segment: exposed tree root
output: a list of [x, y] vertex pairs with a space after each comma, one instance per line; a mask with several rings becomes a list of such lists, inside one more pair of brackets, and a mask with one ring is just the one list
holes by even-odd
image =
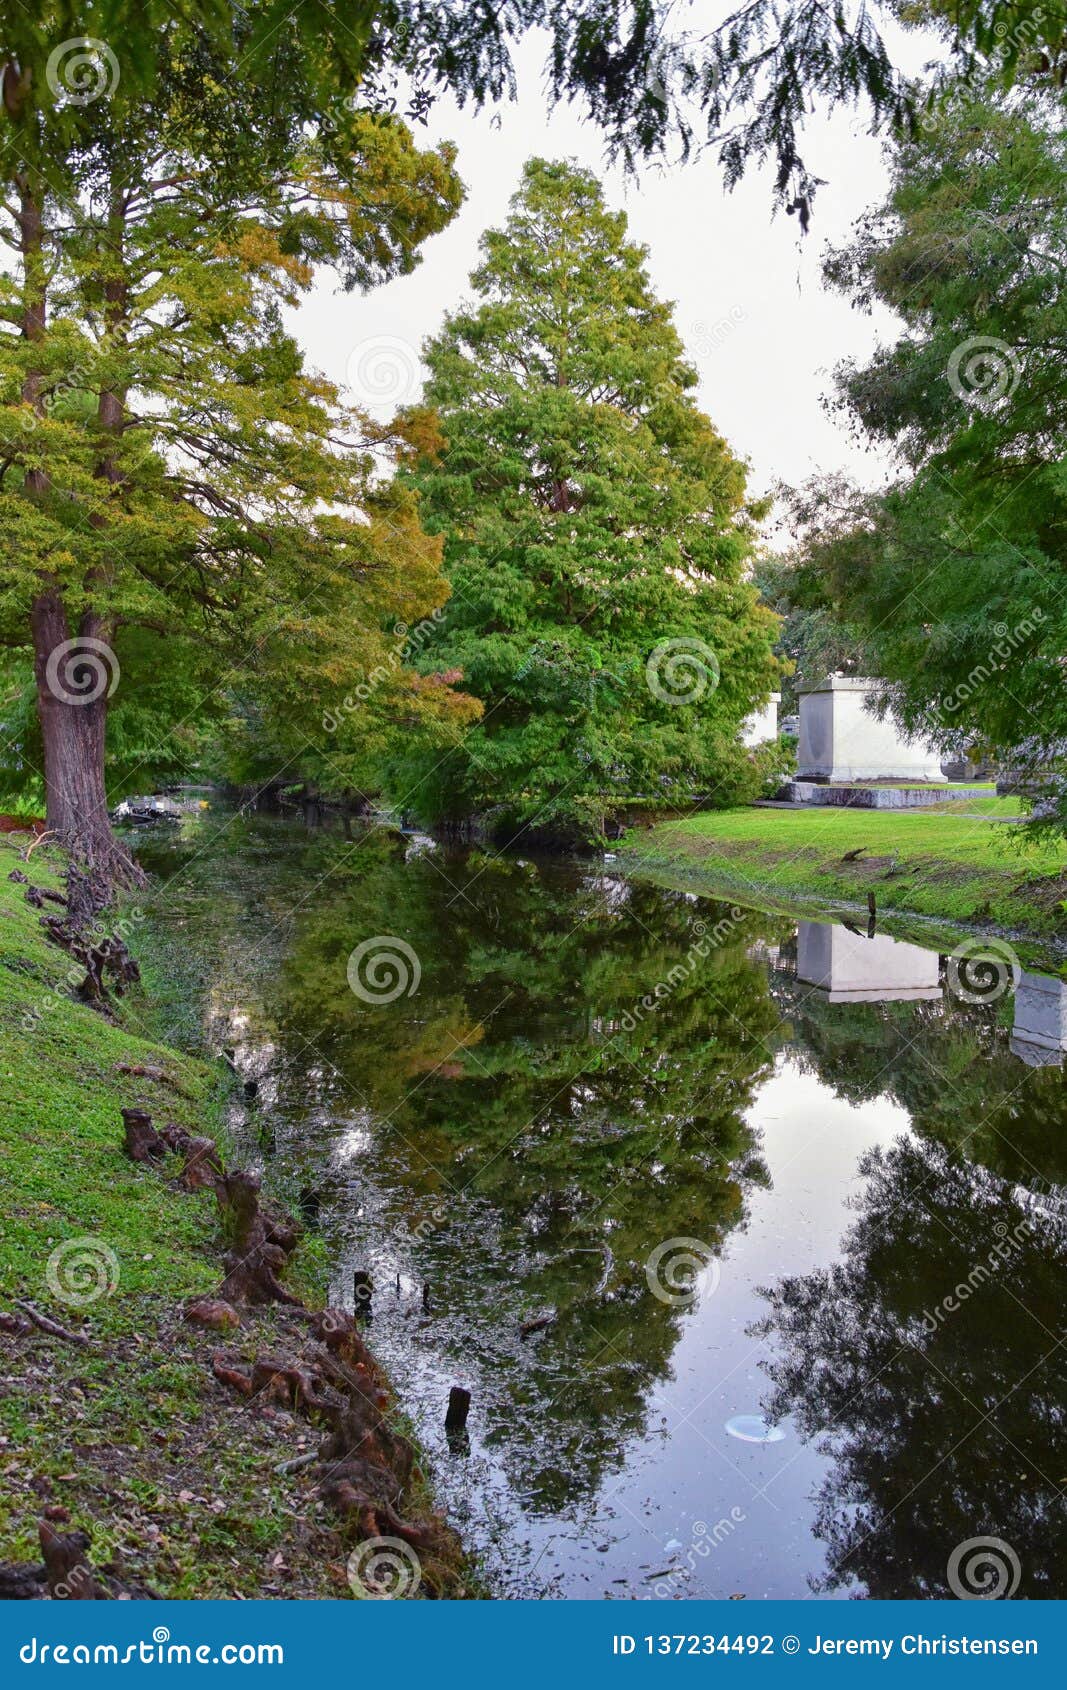
[[181, 1097], [188, 1098], [192, 1096], [179, 1081], [161, 1068], [150, 1065], [121, 1062], [115, 1065], [115, 1071], [120, 1074], [147, 1079], [155, 1083], [165, 1085]]
[[276, 1302], [303, 1307], [301, 1300], [279, 1283], [289, 1255], [296, 1246], [301, 1231], [292, 1219], [261, 1203], [259, 1177], [243, 1170], [236, 1170], [217, 1181], [215, 1187], [225, 1227], [231, 1246], [225, 1255], [226, 1274], [218, 1293], [219, 1297], [233, 1304], [263, 1304]]
[[85, 1531], [60, 1533], [46, 1520], [40, 1520], [38, 1530], [42, 1559], [40, 1564], [0, 1564], [0, 1599], [69, 1600], [158, 1599], [157, 1593], [148, 1587], [127, 1580], [116, 1563], [109, 1563], [102, 1569], [94, 1569], [87, 1558], [91, 1540]]
[[70, 912], [67, 919], [56, 916], [42, 916], [41, 924], [50, 940], [71, 955], [75, 961], [86, 969], [86, 975], [77, 988], [78, 997], [110, 1016], [110, 996], [107, 983], [109, 977], [115, 996], [123, 996], [128, 985], [140, 982], [140, 970], [136, 960], [131, 957], [124, 941], [115, 934], [96, 939], [83, 933]]
[[66, 909], [67, 901], [63, 895], [51, 889], [38, 887], [27, 883], [25, 895], [26, 901], [39, 910], [44, 907], [45, 902], [51, 902]]
[[241, 1325], [241, 1319], [236, 1309], [230, 1304], [220, 1299], [205, 1297], [194, 1297], [187, 1300], [184, 1307], [184, 1319], [191, 1324], [198, 1325], [217, 1331], [223, 1331], [235, 1329]]
[[187, 1190], [218, 1186], [223, 1176], [222, 1165], [214, 1141], [207, 1137], [190, 1135], [174, 1123], [166, 1123], [157, 1129], [150, 1114], [141, 1108], [126, 1108], [121, 1111], [125, 1129], [125, 1151], [132, 1161], [162, 1163], [169, 1152], [183, 1155], [185, 1160], [178, 1182]]
[[134, 1161], [159, 1163], [173, 1150], [189, 1151], [195, 1145], [199, 1165], [214, 1186], [227, 1239], [226, 1275], [215, 1297], [192, 1298], [185, 1304], [185, 1320], [222, 1332], [241, 1323], [240, 1308], [281, 1302], [306, 1319], [308, 1339], [298, 1354], [263, 1354], [246, 1366], [218, 1350], [211, 1359], [215, 1380], [253, 1403], [280, 1404], [326, 1428], [317, 1456], [297, 1458], [301, 1468], [307, 1467], [322, 1496], [358, 1539], [394, 1536], [430, 1561], [454, 1567], [461, 1558], [459, 1539], [440, 1515], [412, 1522], [401, 1511], [412, 1480], [419, 1476], [412, 1443], [387, 1423], [390, 1398], [387, 1380], [370, 1352], [354, 1317], [342, 1310], [311, 1311], [279, 1282], [302, 1231], [295, 1219], [263, 1201], [259, 1177], [243, 1169], [223, 1174], [215, 1145], [166, 1127], [157, 1129], [144, 1109], [123, 1109], [127, 1152]]
[[67, 847], [70, 857], [66, 878], [68, 904], [71, 924], [75, 929], [89, 925], [112, 901], [116, 891], [140, 889], [147, 884], [147, 876], [140, 866], [108, 829], [104, 840], [91, 852], [86, 850], [84, 841], [57, 835], [59, 843]]
[[326, 1426], [327, 1432], [316, 1458], [307, 1464], [323, 1498], [361, 1538], [389, 1536], [399, 1538], [421, 1553], [455, 1558], [459, 1540], [440, 1516], [413, 1522], [400, 1512], [404, 1497], [416, 1472], [414, 1446], [388, 1423], [389, 1396], [383, 1376], [366, 1347], [354, 1319], [343, 1311], [328, 1310], [310, 1316], [311, 1342], [299, 1357], [261, 1356], [246, 1371], [219, 1353], [213, 1358], [214, 1377], [251, 1401], [281, 1403]]

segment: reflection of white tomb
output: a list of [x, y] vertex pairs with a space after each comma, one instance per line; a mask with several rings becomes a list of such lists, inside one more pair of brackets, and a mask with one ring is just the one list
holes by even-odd
[[774, 692], [764, 706], [747, 717], [742, 724], [740, 732], [742, 743], [751, 748], [778, 739], [778, 708], [781, 698], [780, 692]]
[[1067, 1048], [1067, 983], [1056, 978], [1041, 976], [1020, 969], [1017, 974], [1014, 1007], [1014, 1019], [1010, 1047], [1014, 1053], [1033, 1066], [1060, 1063]]
[[797, 944], [797, 978], [824, 990], [829, 1002], [871, 1002], [941, 998], [938, 953], [879, 934], [869, 939], [844, 927], [808, 921], [799, 922]]
[[881, 721], [865, 708], [865, 701], [881, 683], [866, 677], [834, 675], [824, 680], [818, 687], [801, 689], [798, 758], [798, 776], [816, 776], [834, 782], [893, 780], [944, 783], [946, 779], [940, 768], [940, 754], [924, 744], [904, 738], [890, 716]]

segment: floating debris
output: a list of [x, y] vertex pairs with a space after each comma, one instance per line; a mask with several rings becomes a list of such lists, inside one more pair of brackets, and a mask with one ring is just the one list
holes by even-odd
[[763, 1444], [784, 1441], [787, 1435], [780, 1427], [772, 1424], [762, 1417], [757, 1415], [744, 1414], [732, 1417], [725, 1424], [725, 1428], [729, 1435], [746, 1442]]

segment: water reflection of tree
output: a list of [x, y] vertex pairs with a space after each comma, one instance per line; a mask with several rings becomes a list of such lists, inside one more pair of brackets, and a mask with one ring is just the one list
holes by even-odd
[[[677, 893], [617, 883], [600, 874], [483, 858], [396, 862], [366, 858], [349, 884], [334, 885], [303, 918], [273, 989], [274, 1019], [297, 1041], [308, 1038], [373, 1114], [376, 1154], [390, 1159], [391, 1215], [410, 1235], [436, 1206], [443, 1218], [411, 1241], [418, 1273], [443, 1289], [458, 1340], [497, 1384], [498, 1432], [530, 1504], [551, 1510], [593, 1488], [642, 1420], [650, 1388], [667, 1374], [682, 1315], [651, 1294], [643, 1267], [652, 1249], [667, 1238], [696, 1237], [717, 1254], [728, 1232], [744, 1221], [746, 1184], [766, 1177], [743, 1113], [770, 1064], [776, 1016], [762, 968], [744, 955], [761, 918], [729, 931], [726, 944], [699, 944], [718, 915]], [[418, 993], [377, 1009], [362, 1003], [348, 989], [344, 963], [356, 943], [378, 932], [400, 936], [416, 950], [422, 968]], [[554, 1321], [532, 1341], [518, 1336], [521, 1320], [552, 1309]], [[649, 1009], [640, 1003], [662, 983], [668, 989]]]
[[778, 973], [771, 986], [788, 1030], [786, 1038], [793, 1059], [854, 1105], [887, 1096], [906, 1110], [916, 1131], [962, 1151], [1004, 1177], [1032, 1186], [1041, 1181], [1067, 1184], [1067, 1084], [1061, 1067], [1029, 1069], [1009, 1050], [1010, 998], [992, 1007], [969, 1006], [947, 996], [943, 1002], [834, 1003], [803, 982]]
[[[954, 1546], [973, 1537], [994, 1536], [1011, 1545], [1023, 1566], [1019, 1596], [1062, 1597], [1065, 1472], [1063, 1308], [1067, 1286], [1067, 1228], [1062, 1207], [1036, 1200], [938, 1144], [908, 1140], [868, 1156], [860, 1219], [845, 1240], [844, 1259], [835, 1267], [782, 1281], [766, 1293], [772, 1311], [760, 1330], [775, 1343], [770, 1413], [796, 1416], [804, 1434], [821, 1439], [835, 1463], [819, 1494], [816, 1533], [827, 1545], [829, 1571], [817, 1588], [831, 1591], [862, 1580], [873, 1598], [950, 1597], [945, 1568]], [[994, 1267], [990, 1259], [998, 1245], [1009, 1254]], [[951, 1294], [959, 1304], [954, 1313], [943, 1302]]]

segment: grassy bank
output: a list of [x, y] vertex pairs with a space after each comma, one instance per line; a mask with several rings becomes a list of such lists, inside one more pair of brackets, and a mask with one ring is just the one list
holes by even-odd
[[[40, 849], [23, 865], [27, 835], [0, 838], [0, 1309], [14, 1314], [19, 1299], [90, 1341], [82, 1348], [44, 1332], [0, 1333], [0, 1561], [37, 1561], [37, 1522], [50, 1516], [60, 1531], [87, 1530], [95, 1567], [116, 1559], [130, 1578], [166, 1596], [349, 1596], [345, 1569], [349, 1548], [304, 1472], [281, 1476], [277, 1463], [317, 1448], [320, 1434], [289, 1408], [242, 1401], [212, 1378], [211, 1357], [221, 1346], [240, 1364], [271, 1350], [291, 1351], [300, 1336], [291, 1310], [263, 1309], [223, 1337], [184, 1323], [183, 1299], [214, 1291], [222, 1278], [217, 1207], [211, 1191], [181, 1192], [156, 1168], [132, 1164], [123, 1153], [121, 1107], [136, 1106], [224, 1144], [219, 1117], [230, 1074], [142, 1037], [137, 990], [119, 1006], [117, 1025], [73, 998], [70, 987], [71, 959], [43, 936], [40, 915], [8, 873], [20, 866], [38, 887], [57, 887], [61, 865]], [[300, 1248], [287, 1283], [310, 1303], [321, 1303], [323, 1275], [314, 1249]], [[418, 1513], [428, 1502], [421, 1478], [412, 1504]], [[149, 1070], [145, 1075], [122, 1073], [119, 1065]]]
[[[688, 884], [732, 895], [866, 911], [868, 893], [874, 894], [878, 911], [918, 916], [956, 927], [985, 929], [1055, 941], [1067, 939], [1067, 850], [1059, 843], [1025, 848], [1018, 828], [1004, 823], [1018, 814], [1017, 801], [980, 797], [968, 804], [953, 801], [930, 809], [896, 812], [826, 808], [800, 809], [756, 808], [700, 813], [629, 834], [618, 847], [620, 862], [634, 872], [666, 872]], [[862, 855], [849, 862], [844, 855], [863, 847]]]

